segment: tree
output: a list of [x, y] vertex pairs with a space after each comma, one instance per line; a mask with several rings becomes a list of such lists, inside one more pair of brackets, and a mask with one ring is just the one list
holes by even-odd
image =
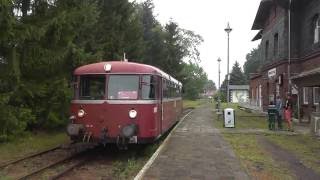
[[216, 90], [217, 89], [215, 84], [212, 80], [208, 80], [208, 81], [205, 86], [205, 89], [210, 90]]
[[179, 80], [185, 83], [185, 89], [188, 97], [196, 98], [208, 80], [203, 70], [198, 64], [200, 60], [197, 47], [203, 40], [200, 36], [191, 31], [180, 28], [178, 24], [172, 21], [163, 26], [158, 22], [153, 14], [153, 5], [152, 0], [148, 0], [141, 4], [125, 0], [3, 0], [0, 3], [0, 125], [0, 141], [26, 130], [45, 128], [56, 128], [64, 126], [68, 121], [68, 108], [72, 95], [72, 90], [69, 85], [72, 80], [72, 72], [78, 66], [105, 60], [117, 60], [122, 59], [123, 53], [127, 53], [127, 58], [133, 61], [145, 63], [159, 67]]
[[95, 41], [93, 45], [92, 49], [100, 54], [104, 60], [116, 60], [123, 59], [123, 54], [126, 53], [128, 58], [138, 60], [142, 58], [144, 49], [143, 34], [143, 28], [142, 24], [140, 20], [140, 16], [139, 11], [135, 8], [134, 4], [130, 3], [126, 0], [98, 0], [98, 10], [100, 14], [98, 18], [98, 21], [94, 28]]
[[188, 63], [184, 63], [183, 73], [184, 75], [184, 79], [182, 80], [184, 92], [184, 97], [188, 98], [189, 99], [194, 99], [199, 98], [200, 93], [202, 93], [204, 89], [207, 82], [208, 82], [207, 75], [204, 71], [199, 65], [195, 63], [190, 62]]
[[259, 49], [260, 47], [250, 50], [252, 51], [246, 55], [246, 62], [245, 62], [243, 67], [245, 76], [246, 76], [247, 80], [249, 80], [250, 73], [254, 73], [258, 71], [260, 67], [262, 62], [261, 61], [259, 54]]
[[229, 84], [232, 85], [243, 85], [247, 83], [246, 78], [244, 75], [238, 62], [236, 61], [232, 68], [232, 70], [230, 74], [230, 80]]
[[8, 62], [5, 68], [8, 73], [5, 78], [1, 79], [4, 83], [1, 83], [0, 98], [0, 121], [3, 125], [0, 129], [0, 139], [5, 140], [8, 136], [16, 134], [26, 129], [31, 129], [37, 127], [56, 127], [60, 125], [64, 125], [67, 121], [68, 107], [71, 96], [71, 92], [68, 83], [71, 79], [70, 72], [73, 68], [79, 64], [78, 62], [89, 57], [91, 52], [85, 52], [85, 42], [79, 38], [84, 31], [92, 28], [95, 22], [97, 15], [95, 2], [83, 0], [79, 1], [73, 0], [66, 1], [60, 0], [52, 1], [34, 0], [36, 1], [20, 0], [15, 1], [0, 1], [2, 17], [6, 20], [0, 20], [2, 33], [7, 35], [1, 37], [1, 50], [5, 51], [4, 59]]

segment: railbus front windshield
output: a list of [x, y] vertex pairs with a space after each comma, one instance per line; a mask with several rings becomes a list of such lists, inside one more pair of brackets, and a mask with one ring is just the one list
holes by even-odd
[[157, 96], [156, 97], [157, 81], [157, 77], [153, 75], [124, 75], [118, 74], [116, 75], [84, 75], [80, 76], [79, 96], [78, 96], [80, 100], [101, 100], [105, 99], [114, 100], [136, 100], [140, 99], [145, 100], [155, 100]]
[[109, 76], [108, 87], [108, 99], [113, 100], [134, 100], [138, 99], [139, 93], [139, 75], [111, 75]]

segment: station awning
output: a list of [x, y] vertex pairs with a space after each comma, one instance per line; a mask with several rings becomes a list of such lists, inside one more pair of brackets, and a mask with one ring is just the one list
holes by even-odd
[[320, 84], [320, 67], [310, 70], [306, 71], [305, 71], [297, 75], [291, 77], [292, 81], [301, 86], [305, 87], [310, 86], [310, 87], [315, 86], [319, 86]]
[[298, 79], [303, 78], [309, 76], [320, 74], [320, 67], [307, 71], [305, 71], [297, 75], [292, 77], [291, 79]]

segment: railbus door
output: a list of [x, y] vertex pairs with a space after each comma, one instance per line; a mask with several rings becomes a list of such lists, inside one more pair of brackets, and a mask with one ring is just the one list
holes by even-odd
[[164, 119], [163, 114], [163, 78], [161, 77], [159, 77], [159, 84], [158, 89], [159, 99], [158, 110], [159, 108], [160, 117], [158, 123], [159, 121], [159, 134], [162, 134], [162, 131], [163, 117]]

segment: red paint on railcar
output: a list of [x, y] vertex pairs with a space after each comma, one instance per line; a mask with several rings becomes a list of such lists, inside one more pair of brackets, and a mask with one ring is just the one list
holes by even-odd
[[[172, 77], [155, 67], [143, 64], [124, 62], [102, 62], [83, 66], [76, 69], [74, 74], [77, 78], [75, 89], [75, 98], [71, 104], [71, 114], [70, 118], [71, 122], [68, 127], [68, 134], [74, 139], [85, 141], [90, 141], [108, 143], [116, 143], [123, 142], [128, 143], [133, 140], [133, 143], [146, 143], [153, 142], [176, 123], [179, 115], [182, 111], [181, 87], [181, 83], [176, 80]], [[127, 97], [118, 99], [107, 92], [108, 88], [108, 80], [113, 74], [122, 75], [135, 75], [139, 76], [139, 91], [119, 91], [122, 97]], [[101, 75], [99, 82], [106, 82], [104, 95], [99, 99], [79, 99], [79, 94], [83, 87], [79, 87], [80, 79], [89, 75]], [[154, 99], [147, 100], [142, 98], [142, 86], [147, 83], [142, 82], [143, 75], [150, 75], [155, 76], [155, 95]], [[168, 93], [168, 86], [170, 86], [170, 93], [172, 97], [166, 97]], [[105, 65], [111, 65], [106, 69]], [[134, 133], [130, 133], [133, 129]], [[130, 117], [136, 115], [134, 118]]]

